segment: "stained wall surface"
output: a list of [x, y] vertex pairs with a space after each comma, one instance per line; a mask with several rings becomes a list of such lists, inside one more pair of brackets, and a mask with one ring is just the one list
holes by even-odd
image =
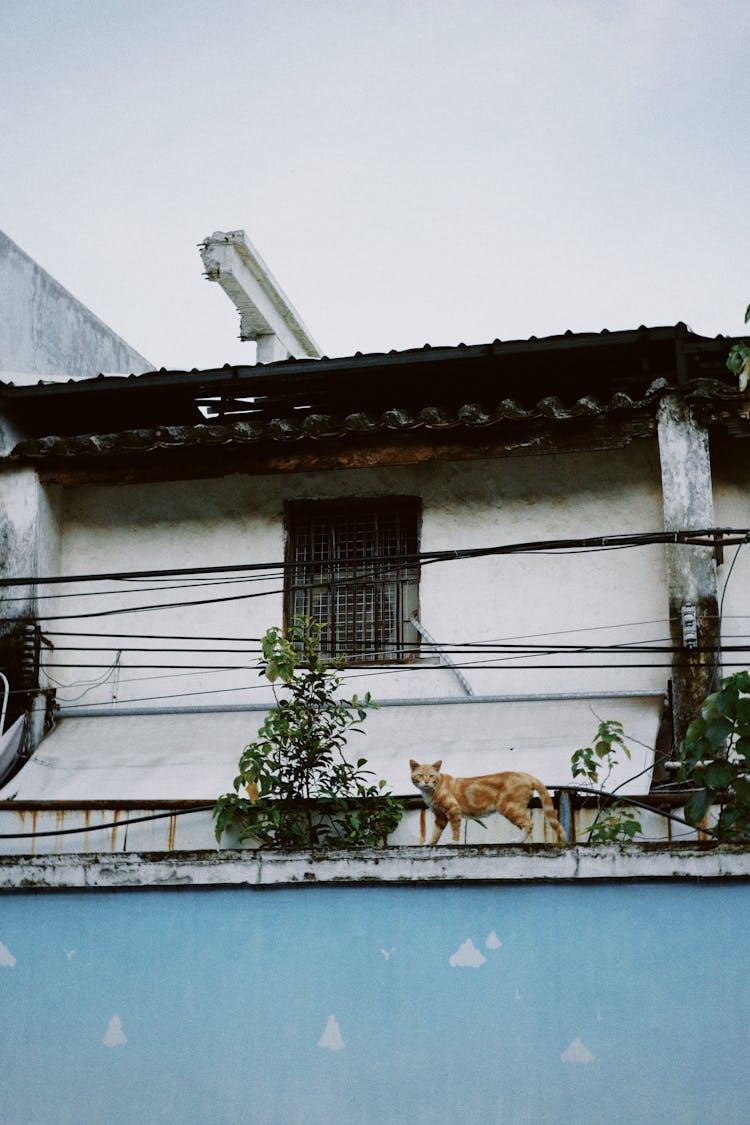
[[0, 1048], [3, 1060], [2, 1120], [7, 1125], [128, 1125], [139, 1122], [288, 1125], [432, 1123], [436, 1118], [472, 1125], [602, 1122], [701, 1125], [745, 1122], [750, 1085], [745, 1057], [750, 988], [732, 953], [749, 906], [747, 883], [684, 883], [303, 887], [271, 891], [195, 890], [21, 894], [4, 895], [0, 915]]

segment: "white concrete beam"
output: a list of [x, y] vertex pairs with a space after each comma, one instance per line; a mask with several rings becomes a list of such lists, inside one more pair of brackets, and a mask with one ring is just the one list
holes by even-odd
[[240, 339], [258, 341], [257, 361], [266, 363], [293, 357], [320, 358], [321, 351], [297, 313], [263, 261], [242, 230], [224, 232], [218, 231], [207, 237], [201, 245], [201, 255], [207, 278], [220, 284], [240, 313]]

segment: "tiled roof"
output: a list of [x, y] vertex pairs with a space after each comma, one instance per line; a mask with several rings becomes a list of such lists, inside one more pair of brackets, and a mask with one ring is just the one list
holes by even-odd
[[[650, 410], [670, 385], [661, 379], [655, 381], [641, 399], [635, 399], [620, 391], [603, 402], [590, 394], [567, 404], [557, 396], [542, 398], [534, 407], [526, 408], [513, 399], [506, 399], [492, 406], [479, 403], [465, 403], [454, 409], [429, 405], [418, 410], [392, 409], [380, 413], [362, 412], [341, 415], [298, 412], [294, 415], [260, 420], [245, 418], [184, 426], [163, 426], [147, 429], [131, 429], [111, 433], [45, 437], [20, 442], [12, 453], [19, 459], [71, 459], [147, 453], [177, 448], [299, 442], [305, 440], [321, 441], [346, 437], [422, 431], [466, 431], [484, 429], [510, 422], [520, 423], [537, 421], [556, 422], [630, 414]], [[688, 397], [702, 404], [740, 401], [747, 402], [747, 396], [714, 381], [703, 381], [687, 391]]]
[[0, 386], [0, 404], [19, 419], [27, 437], [12, 450], [15, 458], [71, 461], [202, 447], [240, 447], [386, 435], [490, 430], [507, 425], [540, 425], [640, 415], [652, 415], [661, 392], [673, 386], [702, 404], [736, 401], [740, 396], [724, 364], [732, 340], [699, 338], [680, 325], [618, 333], [583, 334], [454, 348], [433, 348], [332, 359], [286, 361], [274, 364], [183, 372], [156, 372], [141, 376], [113, 377], [34, 387]]
[[306, 439], [321, 440], [393, 431], [478, 429], [493, 426], [506, 421], [517, 422], [541, 419], [559, 421], [610, 414], [619, 411], [633, 411], [647, 406], [665, 386], [653, 384], [644, 399], [636, 400], [621, 392], [602, 402], [591, 396], [585, 396], [567, 404], [554, 395], [544, 398], [530, 409], [512, 399], [506, 399], [493, 406], [467, 402], [451, 410], [436, 404], [416, 410], [394, 408], [381, 413], [359, 412], [342, 415], [298, 412], [294, 415], [255, 421], [251, 418], [186, 426], [164, 426], [151, 429], [132, 429], [113, 433], [47, 437], [21, 442], [14, 451], [15, 456], [32, 458], [98, 456], [116, 453], [141, 453], [181, 446], [223, 445], [268, 442], [292, 442]]

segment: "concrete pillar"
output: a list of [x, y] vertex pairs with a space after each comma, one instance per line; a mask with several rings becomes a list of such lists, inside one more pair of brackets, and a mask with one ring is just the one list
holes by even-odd
[[258, 363], [267, 364], [288, 359], [290, 354], [288, 349], [276, 335], [272, 334], [260, 334], [256, 336], [257, 342], [257, 349], [256, 358]]
[[[670, 544], [666, 550], [670, 630], [673, 644], [681, 647], [673, 656], [672, 697], [675, 747], [679, 747], [689, 724], [698, 713], [703, 700], [711, 688], [715, 669], [715, 652], [695, 652], [683, 646], [682, 606], [693, 604], [696, 608], [698, 628], [698, 646], [716, 648], [719, 635], [716, 561], [712, 547]], [[707, 431], [695, 418], [690, 407], [679, 394], [668, 394], [661, 400], [657, 419], [662, 483], [664, 527], [667, 531], [712, 528], [714, 523], [710, 457]]]
[[[5, 464], [0, 468], [0, 578], [32, 577], [56, 572], [59, 561], [59, 523], [56, 513], [56, 496], [46, 490], [33, 469]], [[45, 695], [38, 692], [39, 682], [33, 675], [33, 653], [25, 642], [29, 635], [22, 622], [35, 620], [38, 614], [38, 588], [33, 585], [0, 587], [0, 664], [10, 681], [11, 694], [5, 728], [26, 710], [29, 714], [28, 747], [33, 750], [43, 736], [47, 701]], [[19, 437], [3, 418], [0, 422], [0, 454], [6, 454]]]

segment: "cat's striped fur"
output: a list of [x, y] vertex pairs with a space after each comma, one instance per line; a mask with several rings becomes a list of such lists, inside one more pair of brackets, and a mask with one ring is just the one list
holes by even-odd
[[[532, 826], [528, 805], [534, 791], [538, 793], [546, 819], [561, 844], [566, 842], [566, 834], [556, 815], [551, 797], [543, 783], [531, 775], [523, 772], [508, 771], [466, 778], [458, 778], [441, 772], [442, 760], [429, 764], [421, 764], [412, 759], [410, 763], [412, 783], [420, 790], [427, 806], [433, 810], [435, 827], [429, 843], [433, 845], [437, 843], [446, 825], [450, 823], [454, 842], [459, 840], [462, 816], [477, 818], [497, 811], [524, 831], [526, 840], [530, 837]], [[424, 843], [426, 835], [424, 817], [422, 813], [420, 843]]]

